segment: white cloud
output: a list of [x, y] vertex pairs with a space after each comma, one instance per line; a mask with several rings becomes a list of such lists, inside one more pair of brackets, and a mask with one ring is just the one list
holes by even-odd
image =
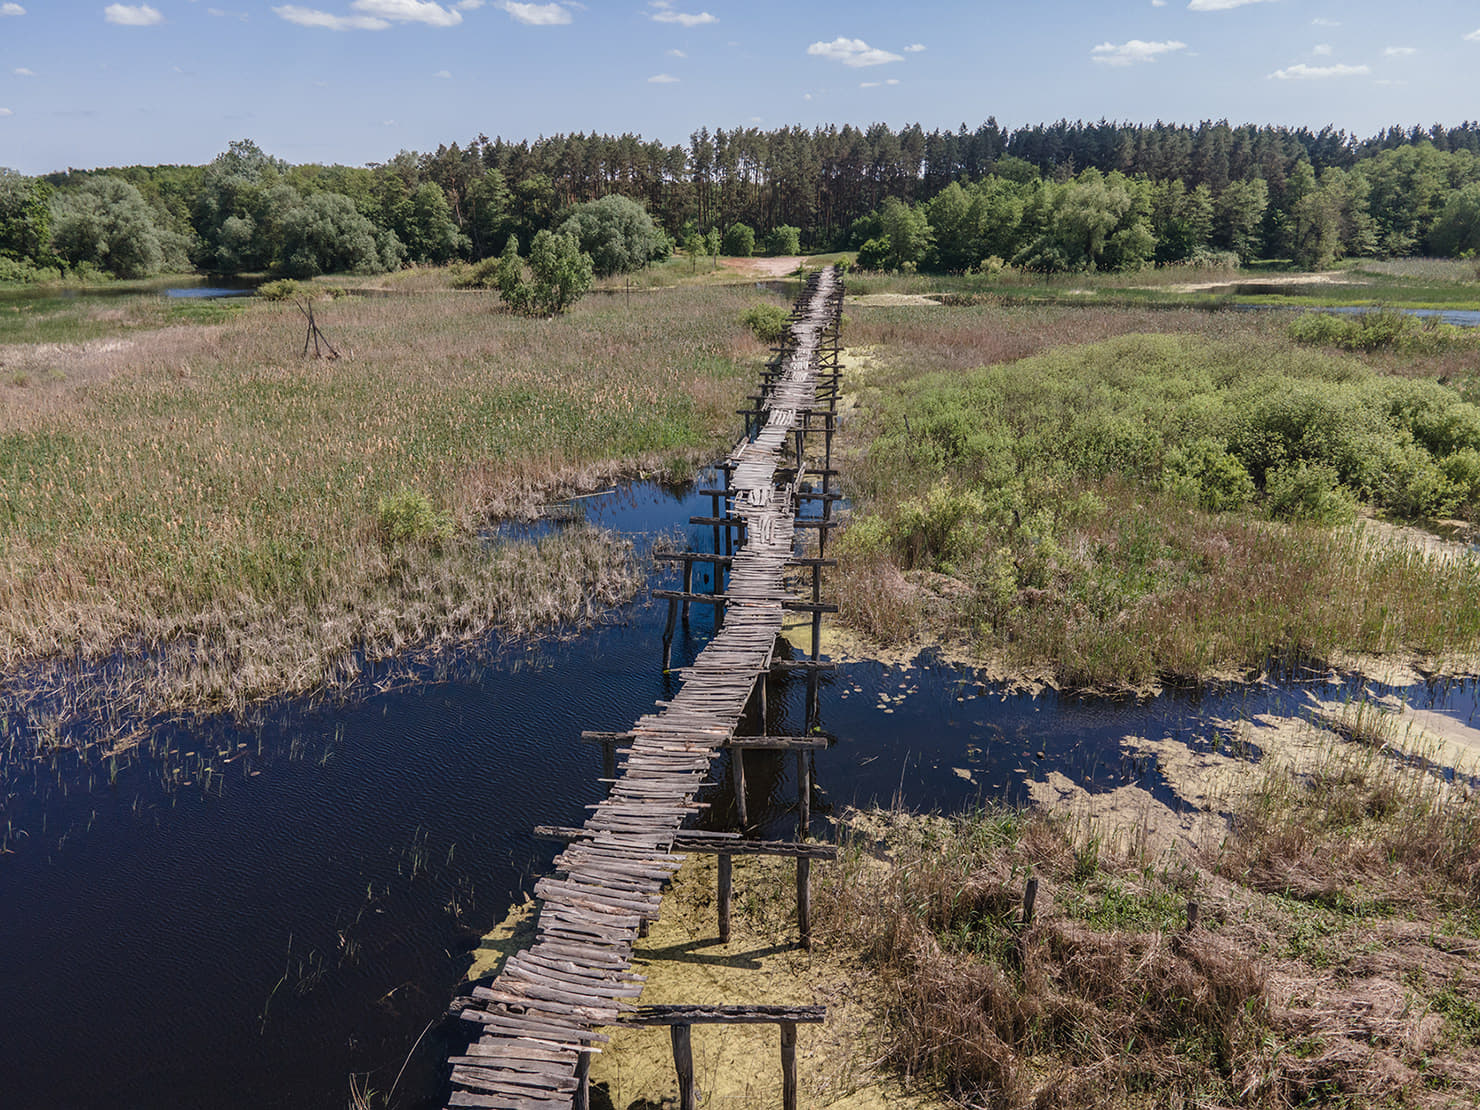
[[1343, 24], [1339, 21], [1323, 17], [1317, 17], [1311, 20], [1312, 26], [1325, 27], [1339, 27]]
[[670, 49], [664, 53], [668, 56], [680, 59], [685, 59], [689, 56], [682, 50], [678, 49]]
[[803, 94], [803, 101], [810, 101], [813, 99], [813, 95], [810, 91]]
[[841, 62], [850, 67], [863, 67], [901, 61], [904, 57], [881, 49], [871, 48], [863, 40], [840, 37], [830, 42], [816, 42], [807, 47], [807, 54]]
[[547, 26], [566, 25], [572, 22], [571, 13], [559, 3], [521, 3], [514, 0], [504, 0], [498, 6], [520, 23], [533, 26]]
[[443, 68], [432, 75], [435, 79], [452, 80], [452, 75], [450, 71]]
[[280, 18], [300, 26], [340, 31], [349, 30], [383, 30], [391, 25], [387, 20], [365, 16], [342, 16], [294, 5], [281, 5], [272, 9]]
[[1151, 0], [1151, 6], [1159, 8], [1167, 5], [1168, 0]]
[[1379, 79], [1373, 83], [1379, 86], [1388, 87], [1397, 87], [1409, 84], [1406, 80]]
[[690, 13], [673, 10], [672, 0], [650, 0], [649, 6], [656, 10], [649, 13], [649, 18], [657, 22], [666, 23], [675, 23], [687, 28], [717, 22], [719, 18], [706, 11], [695, 13]]
[[36, 76], [34, 71], [26, 67], [18, 67], [13, 70], [13, 74], [16, 76], [25, 77], [32, 77]]
[[134, 6], [116, 3], [107, 6], [104, 10], [105, 20], [110, 23], [123, 26], [151, 26], [163, 22], [163, 15], [156, 9], [146, 4]]
[[397, 22], [415, 22], [437, 27], [451, 27], [462, 23], [462, 17], [459, 12], [447, 9], [432, 0], [352, 0], [351, 7], [356, 11], [366, 16]]
[[1267, 78], [1282, 80], [1299, 80], [1322, 79], [1357, 76], [1366, 76], [1370, 74], [1370, 67], [1363, 65], [1355, 65], [1338, 64], [1327, 66], [1308, 66], [1302, 62], [1270, 73]]
[[1316, 56], [1329, 56], [1333, 53], [1333, 49], [1330, 44], [1316, 44], [1312, 49], [1312, 54]]
[[1188, 11], [1218, 11], [1229, 10], [1256, 3], [1271, 2], [1271, 0], [1189, 0]]
[[26, 14], [26, 10], [21, 4], [10, 2], [0, 4], [0, 17], [13, 16], [22, 16]]
[[914, 43], [904, 48], [904, 53], [916, 53], [925, 51], [927, 49], [925, 45], [918, 43]]
[[454, 5], [457, 10], [465, 12], [476, 11], [484, 6], [486, 0], [460, 0]]
[[678, 77], [664, 73], [660, 73], [647, 78], [647, 83], [660, 84], [665, 84], [678, 83], [680, 79]]
[[6, 108], [0, 107], [0, 118], [8, 117], [14, 114], [10, 108]]
[[1419, 52], [1417, 48], [1406, 46], [1388, 46], [1383, 51], [1384, 57], [1406, 57], [1415, 55]]
[[1154, 62], [1158, 56], [1186, 49], [1186, 44], [1178, 41], [1147, 42], [1136, 38], [1121, 44], [1103, 43], [1092, 48], [1091, 55], [1094, 62], [1117, 67], [1126, 67], [1134, 64]]
[[896, 86], [900, 84], [899, 79], [889, 79], [884, 81], [870, 81], [860, 82], [859, 88], [873, 88], [885, 86]]
[[1480, 28], [1474, 31], [1463, 35], [1464, 40], [1469, 41], [1480, 41]]

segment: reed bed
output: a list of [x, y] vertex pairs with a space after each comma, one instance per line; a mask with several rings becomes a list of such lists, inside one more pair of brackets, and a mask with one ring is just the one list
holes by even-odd
[[[0, 669], [11, 677], [63, 659], [85, 666], [123, 653], [130, 660], [111, 692], [143, 711], [215, 709], [332, 682], [364, 660], [503, 627], [516, 631], [583, 616], [630, 593], [637, 581], [625, 546], [575, 530], [535, 547], [513, 548], [486, 538], [496, 518], [537, 515], [541, 503], [622, 474], [683, 472], [727, 442], [739, 383], [765, 352], [737, 322], [753, 292], [672, 290], [626, 305], [589, 300], [564, 319], [530, 320], [500, 314], [492, 297], [441, 291], [321, 302], [318, 323], [346, 357], [330, 362], [301, 358], [303, 321], [292, 306], [253, 305], [212, 326], [141, 328], [125, 303], [112, 333], [77, 344], [7, 347], [4, 358], [49, 369], [25, 385], [0, 386]], [[406, 496], [422, 504], [435, 526], [396, 535], [382, 517]]]

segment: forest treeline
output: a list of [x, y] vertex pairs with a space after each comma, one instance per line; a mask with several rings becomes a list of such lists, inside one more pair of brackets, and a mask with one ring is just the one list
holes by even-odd
[[1461, 255], [1480, 252], [1480, 123], [1389, 130], [1365, 140], [1333, 128], [1061, 122], [1007, 130], [991, 119], [974, 130], [836, 126], [698, 130], [687, 144], [668, 145], [632, 136], [570, 134], [519, 142], [483, 137], [362, 167], [285, 163], [244, 139], [204, 166], [136, 166], [27, 177], [0, 169], [0, 281], [40, 280], [77, 272], [136, 277], [164, 271], [267, 272], [303, 277], [325, 272], [376, 272], [410, 264], [484, 260], [567, 222], [578, 206], [616, 194], [642, 204], [670, 245], [693, 247], [755, 243], [766, 249], [859, 249], [865, 266], [960, 271], [1011, 265], [1030, 270], [1131, 269], [1154, 263], [1278, 258], [1311, 268], [1345, 256]]

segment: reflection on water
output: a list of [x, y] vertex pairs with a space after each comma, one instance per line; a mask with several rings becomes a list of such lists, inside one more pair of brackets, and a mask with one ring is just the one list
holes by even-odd
[[[36, 751], [29, 724], [14, 706], [0, 706], [0, 807], [7, 854], [0, 856], [0, 1071], [6, 1108], [89, 1106], [335, 1108], [345, 1105], [351, 1075], [369, 1073], [369, 1087], [387, 1091], [419, 1034], [440, 1014], [468, 963], [464, 952], [547, 867], [554, 849], [530, 838], [534, 824], [577, 825], [600, 795], [600, 749], [579, 742], [581, 729], [621, 731], [674, 689], [658, 668], [666, 604], [643, 598], [580, 635], [533, 644], [489, 642], [480, 651], [426, 662], [418, 683], [379, 690], [373, 672], [354, 702], [272, 705], [245, 723], [218, 719], [164, 725], [133, 753]], [[1136, 781], [1176, 806], [1174, 790], [1121, 743], [1131, 733], [1209, 747], [1228, 721], [1361, 693], [1364, 683], [1307, 675], [1305, 681], [1127, 701], [1013, 693], [929, 652], [905, 665], [854, 662], [820, 678], [821, 725], [833, 743], [812, 760], [816, 832], [844, 805], [881, 802], [950, 812], [1025, 796], [1024, 781], [1056, 770], [1097, 791]], [[676, 493], [642, 482], [577, 502], [582, 516], [646, 538], [660, 533], [702, 550], [713, 533], [686, 520], [710, 512], [710, 475]], [[796, 822], [795, 757], [748, 753], [749, 810], [763, 833], [789, 837]], [[397, 1087], [397, 1106], [439, 1105], [442, 1062], [457, 1033], [435, 1029], [421, 1041]], [[790, 735], [807, 729], [806, 678], [782, 678], [769, 696], [770, 731]], [[709, 824], [723, 827], [735, 817], [728, 762], [721, 759], [705, 792]], [[712, 614], [697, 606], [674, 642], [674, 666], [689, 664], [712, 632]], [[1403, 692], [1465, 719], [1477, 708], [1474, 686]]]

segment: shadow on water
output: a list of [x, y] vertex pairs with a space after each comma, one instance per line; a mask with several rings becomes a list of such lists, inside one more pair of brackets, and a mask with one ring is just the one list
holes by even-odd
[[[600, 795], [601, 750], [578, 740], [581, 729], [621, 731], [675, 688], [658, 666], [666, 604], [643, 597], [582, 634], [530, 643], [487, 642], [484, 650], [425, 662], [414, 684], [377, 690], [373, 673], [356, 700], [330, 704], [295, 701], [268, 707], [247, 722], [218, 719], [163, 724], [135, 752], [117, 756], [59, 748], [39, 753], [23, 743], [26, 722], [0, 706], [0, 805], [6, 854], [0, 857], [0, 1066], [6, 1107], [341, 1108], [354, 1075], [382, 1093], [391, 1087], [410, 1048], [455, 992], [471, 946], [547, 868], [554, 849], [530, 838], [534, 824], [578, 824]], [[859, 662], [819, 678], [820, 726], [832, 742], [812, 760], [814, 832], [844, 805], [877, 802], [955, 812], [993, 800], [1024, 801], [1026, 780], [1057, 771], [1098, 791], [1137, 781], [1174, 806], [1175, 791], [1121, 742], [1130, 733], [1209, 747], [1232, 720], [1301, 709], [1311, 693], [1335, 700], [1362, 692], [1359, 681], [1326, 678], [1132, 701], [1012, 693], [928, 652], [904, 666]], [[643, 482], [568, 503], [555, 517], [589, 519], [651, 543], [655, 536], [707, 551], [713, 531], [686, 521], [711, 512], [712, 473], [677, 491]], [[749, 808], [760, 832], [789, 837], [797, 822], [795, 756], [746, 755]], [[447, 1050], [466, 1041], [458, 1028], [441, 1026], [423, 1038], [396, 1086], [395, 1106], [438, 1105]], [[807, 679], [789, 676], [772, 687], [768, 728], [778, 735], [807, 731]], [[674, 640], [674, 667], [689, 664], [713, 632], [713, 614], [697, 606]], [[1473, 684], [1404, 694], [1467, 720], [1478, 708]], [[708, 823], [723, 826], [735, 819], [728, 760], [716, 763]], [[558, 519], [524, 527], [524, 533], [561, 526]], [[677, 572], [663, 569], [653, 581], [673, 585]], [[694, 589], [710, 588], [701, 568]]]

